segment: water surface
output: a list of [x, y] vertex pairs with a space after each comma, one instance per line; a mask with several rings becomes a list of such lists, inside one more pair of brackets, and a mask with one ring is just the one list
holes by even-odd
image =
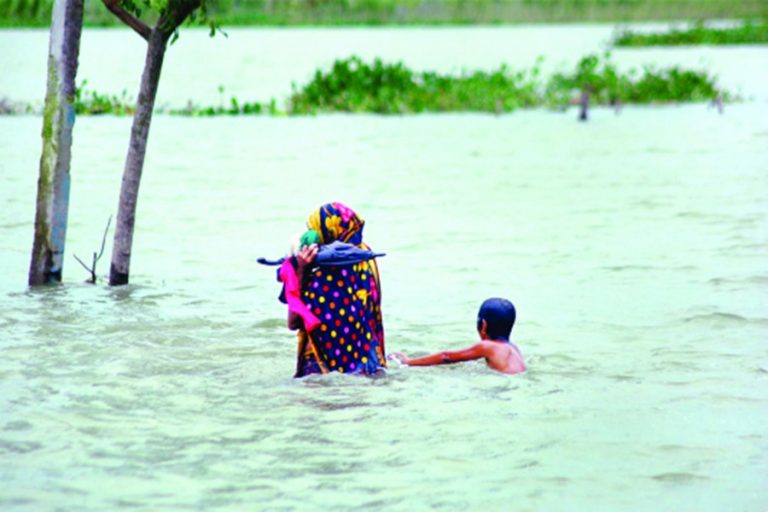
[[[78, 118], [75, 137], [72, 198], [64, 286], [29, 292], [25, 284], [32, 234], [40, 125], [37, 117], [0, 117], [0, 347], [0, 505], [3, 510], [248, 510], [382, 509], [393, 510], [639, 510], [755, 511], [768, 507], [765, 485], [768, 468], [768, 368], [765, 247], [768, 242], [768, 105], [759, 101], [729, 106], [722, 117], [703, 105], [596, 111], [590, 124], [575, 123], [574, 115], [531, 110], [510, 115], [324, 116], [313, 118], [155, 118], [140, 199], [130, 287], [88, 286], [71, 253], [86, 258], [99, 244], [106, 219], [115, 209], [131, 120], [111, 117]], [[366, 241], [388, 255], [381, 259], [387, 349], [418, 353], [472, 343], [476, 307], [489, 295], [507, 296], [519, 306], [514, 338], [527, 356], [530, 372], [513, 378], [492, 373], [480, 362], [440, 368], [392, 368], [385, 379], [339, 377], [291, 380], [295, 341], [285, 328], [273, 271], [257, 266], [255, 257], [280, 255], [313, 207], [333, 198], [348, 202], [366, 218]]]

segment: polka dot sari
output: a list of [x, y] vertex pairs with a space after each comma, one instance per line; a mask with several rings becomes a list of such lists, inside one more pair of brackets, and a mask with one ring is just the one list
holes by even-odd
[[[381, 305], [381, 294], [378, 268], [375, 259], [350, 265], [316, 267], [306, 273], [301, 299], [321, 322], [318, 328], [309, 333], [302, 329], [299, 333], [299, 348], [296, 377], [301, 377], [311, 374], [332, 372], [373, 374], [386, 365]], [[364, 221], [352, 210], [340, 203], [329, 203], [312, 214], [308, 221], [308, 227], [318, 232], [321, 245], [340, 240], [365, 249], [370, 248], [361, 241]]]

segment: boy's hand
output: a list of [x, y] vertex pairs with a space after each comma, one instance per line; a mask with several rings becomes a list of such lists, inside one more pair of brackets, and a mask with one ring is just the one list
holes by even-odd
[[318, 244], [314, 244], [309, 246], [302, 248], [296, 256], [298, 267], [298, 272], [303, 273], [304, 269], [312, 263], [317, 255], [318, 251]]
[[410, 358], [406, 355], [400, 352], [393, 352], [388, 355], [388, 359], [391, 360], [397, 360], [402, 364], [407, 366], [410, 362]]

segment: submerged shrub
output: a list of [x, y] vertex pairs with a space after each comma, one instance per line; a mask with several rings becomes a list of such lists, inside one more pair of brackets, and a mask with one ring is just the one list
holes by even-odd
[[320, 112], [350, 112], [395, 113], [456, 111], [507, 112], [520, 108], [541, 106], [564, 107], [575, 102], [581, 92], [588, 92], [592, 102], [598, 104], [704, 101], [714, 99], [719, 93], [714, 78], [704, 71], [685, 70], [678, 67], [658, 70], [652, 67], [620, 73], [612, 62], [608, 53], [601, 57], [592, 54], [581, 59], [573, 71], [555, 73], [546, 81], [541, 80], [538, 63], [529, 71], [513, 71], [504, 65], [492, 72], [481, 71], [454, 76], [428, 72], [414, 73], [401, 63], [387, 64], [378, 59], [369, 65], [357, 57], [336, 61], [328, 72], [318, 70], [311, 81], [301, 89], [294, 87], [289, 109], [292, 114], [308, 114]]
[[184, 108], [161, 110], [161, 112], [166, 112], [173, 115], [196, 117], [206, 117], [227, 115], [231, 116], [244, 115], [277, 114], [280, 113], [275, 100], [265, 104], [258, 102], [241, 102], [235, 97], [231, 97], [229, 106], [204, 106], [198, 105], [190, 101]]
[[[720, 92], [716, 87], [713, 80], [706, 73], [680, 69], [679, 66], [662, 70], [655, 70], [651, 68], [645, 68], [642, 76], [625, 91], [621, 101], [629, 103], [668, 102], [685, 102], [708, 101], [713, 100]], [[729, 95], [724, 93], [725, 99], [729, 99]]]
[[569, 73], [556, 72], [548, 81], [545, 89], [544, 102], [551, 106], [563, 106], [573, 102], [575, 96], [584, 91], [589, 92], [593, 102], [600, 104], [614, 104], [625, 100], [628, 89], [632, 87], [631, 74], [620, 74], [610, 60], [610, 56], [608, 54], [601, 60], [597, 55], [590, 55], [581, 59], [573, 72]]
[[[601, 105], [712, 101], [716, 98], [725, 101], [733, 99], [729, 93], [718, 88], [714, 77], [705, 71], [684, 69], [678, 66], [660, 69], [651, 66], [620, 73], [607, 53], [602, 56], [589, 55], [581, 59], [571, 72], [557, 72], [545, 80], [540, 77], [539, 61], [529, 70], [514, 71], [504, 65], [494, 71], [479, 71], [454, 75], [412, 71], [402, 63], [386, 63], [376, 58], [371, 65], [356, 57], [336, 61], [329, 71], [317, 70], [311, 81], [299, 89], [293, 84], [287, 112], [280, 109], [275, 98], [266, 103], [242, 101], [233, 96], [228, 103], [224, 100], [224, 87], [218, 87], [221, 98], [218, 106], [205, 106], [190, 102], [183, 108], [156, 107], [157, 113], [198, 117], [229, 115], [302, 115], [326, 112], [362, 112], [388, 114], [467, 111], [500, 113], [541, 106], [564, 108], [578, 102], [579, 97], [586, 93], [591, 103]], [[77, 87], [74, 105], [77, 114], [133, 115], [135, 102], [124, 92], [119, 96], [98, 93], [86, 89], [87, 81]], [[0, 99], [0, 115], [40, 111], [35, 106], [14, 104]]]
[[75, 96], [73, 104], [76, 113], [81, 114], [98, 115], [102, 114], [123, 115], [132, 115], [135, 111], [135, 101], [128, 97], [127, 91], [123, 91], [120, 96], [103, 94], [90, 90], [86, 89], [87, 81], [83, 81], [80, 85], [76, 87]]
[[[125, 115], [133, 115], [135, 111], [135, 100], [124, 91], [120, 96], [104, 94], [87, 89], [87, 81], [83, 81], [81, 85], [76, 88], [75, 99], [73, 103], [76, 113], [83, 115], [98, 115], [107, 114], [120, 116]], [[184, 108], [169, 108], [165, 106], [159, 106], [154, 110], [158, 113], [197, 117], [202, 117], [226, 115], [238, 115], [281, 114], [274, 99], [268, 103], [252, 102], [242, 102], [237, 98], [232, 96], [229, 105], [209, 106], [202, 106], [190, 101]], [[220, 87], [220, 94], [224, 89]], [[0, 108], [0, 114], [4, 112]]]
[[312, 80], [299, 92], [294, 91], [291, 100], [293, 113], [311, 113], [315, 111], [364, 111], [382, 113], [402, 112], [408, 98], [412, 97], [418, 87], [414, 79], [414, 74], [400, 63], [394, 64], [385, 64], [379, 59], [375, 59], [372, 65], [365, 63], [358, 56], [343, 60], [337, 60], [328, 72], [317, 70]]
[[[610, 54], [606, 54], [602, 59], [595, 55], [584, 57], [578, 64], [574, 72], [569, 74], [557, 73], [551, 77], [546, 87], [545, 102], [550, 105], [565, 105], [574, 101], [575, 96], [584, 91], [589, 92], [592, 103], [613, 105], [619, 103], [645, 104], [657, 102], [692, 102], [709, 101], [714, 99], [722, 92], [717, 88], [715, 78], [705, 71], [686, 70], [676, 66], [664, 69], [657, 69], [651, 66], [644, 67], [640, 73], [634, 68], [625, 73], [620, 73], [610, 60]], [[724, 93], [724, 99], [730, 99], [730, 95]]]
[[290, 101], [290, 112], [296, 114], [305, 114], [325, 111], [390, 113], [407, 113], [451, 111], [484, 111], [489, 112], [510, 111], [520, 107], [534, 106], [537, 102], [537, 86], [533, 78], [538, 72], [536, 68], [530, 73], [512, 72], [504, 65], [498, 71], [488, 72], [480, 71], [454, 77], [431, 72], [414, 73], [401, 63], [387, 64], [378, 59], [369, 64], [355, 56], [344, 60], [337, 60], [328, 72], [318, 70], [311, 81], [298, 91], [295, 86]]

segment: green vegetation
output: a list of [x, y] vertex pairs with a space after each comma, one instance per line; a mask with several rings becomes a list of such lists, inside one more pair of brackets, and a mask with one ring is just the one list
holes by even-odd
[[[763, 0], [614, 0], [290, 0], [219, 0], [209, 6], [209, 15], [223, 26], [246, 25], [368, 25], [391, 24], [467, 24], [594, 21], [612, 22], [620, 21], [768, 17], [768, 3]], [[0, 0], [0, 26], [45, 26], [49, 25], [52, 0]], [[92, 0], [85, 4], [85, 20], [87, 25], [119, 25], [99, 0]]]
[[260, 24], [279, 25], [442, 24], [491, 24], [544, 22], [668, 20], [684, 19], [743, 18], [768, 15], [768, 6], [764, 0], [634, 0], [316, 0], [294, 1], [256, 0], [223, 0], [215, 10], [217, 18], [224, 25]]
[[[401, 63], [386, 63], [377, 58], [371, 65], [357, 57], [336, 61], [329, 71], [318, 70], [311, 81], [299, 89], [295, 87], [283, 111], [274, 98], [267, 103], [242, 101], [233, 96], [226, 103], [223, 86], [219, 88], [221, 99], [218, 106], [204, 106], [189, 102], [184, 108], [156, 107], [155, 113], [199, 117], [230, 115], [308, 115], [330, 112], [397, 114], [429, 112], [509, 112], [522, 108], [544, 107], [562, 109], [576, 103], [582, 92], [587, 90], [593, 104], [605, 105], [696, 102], [711, 101], [718, 97], [724, 101], [733, 100], [732, 94], [718, 89], [714, 77], [704, 71], [688, 70], [677, 67], [659, 69], [649, 66], [620, 73], [607, 54], [602, 57], [591, 55], [581, 59], [572, 71], [555, 73], [545, 81], [541, 77], [538, 63], [529, 71], [514, 71], [505, 66], [491, 72], [480, 71], [453, 76], [427, 72], [414, 72]], [[120, 96], [103, 94], [85, 89], [88, 82], [83, 82], [77, 89], [74, 105], [78, 114], [93, 115], [133, 115], [136, 102], [124, 92]], [[0, 104], [0, 114], [16, 114], [40, 111], [29, 105], [23, 106], [3, 100]]]
[[[172, 108], [162, 105], [155, 108], [154, 113], [198, 117], [205, 117], [227, 115], [246, 115], [269, 114], [276, 115], [281, 113], [274, 98], [269, 103], [249, 102], [242, 102], [237, 98], [233, 96], [226, 106], [222, 100], [218, 106], [201, 106], [190, 101], [184, 108]], [[74, 107], [77, 114], [82, 115], [110, 115], [121, 116], [134, 114], [136, 102], [125, 90], [119, 96], [103, 94], [87, 89], [87, 81], [83, 81], [76, 89]], [[0, 100], [0, 114], [15, 114], [36, 112], [31, 105], [23, 106], [12, 104], [5, 100]], [[218, 91], [223, 95], [224, 90], [221, 86]]]
[[574, 102], [576, 95], [583, 91], [589, 92], [593, 103], [606, 105], [625, 104], [673, 103], [711, 101], [720, 95], [723, 100], [730, 100], [732, 95], [717, 88], [714, 77], [703, 71], [686, 70], [676, 66], [663, 69], [646, 66], [640, 71], [632, 69], [625, 73], [618, 72], [607, 53], [602, 60], [594, 54], [581, 59], [573, 73], [555, 73], [545, 86], [544, 103], [557, 106], [563, 106]]
[[504, 66], [491, 73], [477, 72], [456, 77], [441, 75], [432, 72], [416, 73], [406, 68], [402, 63], [386, 64], [377, 58], [371, 66], [355, 56], [349, 59], [336, 61], [329, 72], [317, 71], [312, 81], [300, 90], [295, 90], [290, 99], [290, 112], [296, 114], [339, 111], [350, 112], [374, 112], [383, 114], [434, 111], [510, 111], [522, 107], [531, 107], [539, 103], [537, 85], [538, 67], [529, 72], [513, 72]]
[[278, 107], [276, 100], [272, 99], [269, 103], [249, 102], [241, 102], [237, 97], [232, 97], [228, 106], [200, 106], [190, 101], [184, 108], [178, 109], [160, 109], [160, 112], [164, 112], [172, 115], [176, 115], [196, 117], [207, 117], [227, 115], [231, 116], [244, 115], [257, 115], [261, 114], [278, 115], [284, 114]]
[[76, 88], [75, 97], [73, 104], [76, 114], [81, 114], [98, 115], [102, 114], [121, 115], [132, 115], [135, 111], [135, 101], [128, 97], [127, 91], [123, 91], [120, 96], [103, 94], [86, 89], [87, 81], [83, 81], [81, 85]]
[[[639, 71], [619, 72], [608, 56], [601, 57], [591, 55], [582, 59], [572, 72], [555, 74], [547, 81], [540, 80], [538, 65], [530, 71], [512, 71], [504, 66], [492, 73], [478, 72], [452, 77], [429, 72], [416, 73], [399, 64], [386, 64], [377, 59], [371, 66], [356, 57], [336, 62], [328, 72], [318, 71], [310, 82], [291, 96], [289, 111], [294, 114], [306, 114], [337, 111], [348, 112], [400, 113], [457, 111], [508, 112], [520, 108], [543, 106], [562, 108], [574, 103], [582, 91], [588, 91], [595, 104], [691, 102], [712, 100], [720, 94], [713, 77], [702, 71], [683, 70], [678, 67], [658, 69], [648, 66]], [[726, 92], [723, 99], [731, 99]]]
[[49, 26], [51, 19], [51, 13], [53, 0], [0, 0], [0, 26]]
[[675, 29], [662, 33], [652, 33], [644, 34], [627, 31], [620, 33], [614, 40], [614, 46], [637, 47], [671, 45], [724, 45], [747, 44], [768, 44], [768, 22], [756, 23], [748, 21], [741, 26], [726, 28], [716, 28], [706, 27], [702, 21], [687, 29]]
[[225, 104], [224, 95], [225, 90], [223, 86], [219, 86], [220, 101], [218, 106], [200, 106], [190, 100], [185, 107], [180, 109], [159, 109], [173, 115], [189, 116], [194, 117], [206, 117], [226, 115], [234, 116], [239, 115], [250, 115], [267, 114], [276, 115], [281, 113], [274, 98], [269, 103], [251, 102], [243, 102], [234, 96], [231, 97], [228, 104]]

